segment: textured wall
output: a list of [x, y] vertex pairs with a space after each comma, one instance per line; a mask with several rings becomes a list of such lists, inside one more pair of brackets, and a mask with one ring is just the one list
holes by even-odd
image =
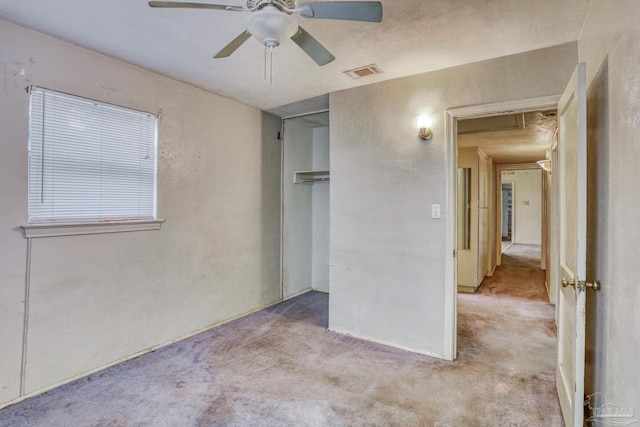
[[589, 242], [588, 247], [588, 278], [601, 280], [602, 290], [596, 294], [587, 293], [587, 358], [586, 393], [602, 393], [609, 399], [634, 410], [637, 420], [640, 409], [640, 371], [637, 366], [640, 349], [640, 287], [637, 282], [640, 275], [640, 228], [636, 225], [640, 212], [640, 189], [637, 166], [640, 162], [640, 146], [638, 142], [640, 106], [640, 28], [640, 3], [630, 0], [618, 1], [614, 8], [606, 0], [592, 0], [579, 42], [580, 61], [587, 62], [588, 101], [589, 210], [588, 215]]
[[[329, 292], [329, 261], [330, 205], [330, 183], [322, 183], [318, 184], [314, 184], [312, 192], [313, 216], [313, 288], [325, 292]], [[313, 170], [330, 170], [330, 154], [329, 127], [321, 127], [313, 129]]]
[[287, 119], [285, 123], [285, 132], [283, 166], [283, 245], [282, 270], [284, 298], [290, 297], [312, 288], [313, 274], [312, 262], [313, 252], [313, 211], [312, 196], [315, 185], [301, 184], [294, 184], [294, 171], [310, 171], [313, 166], [313, 128], [309, 127], [295, 119]]
[[0, 72], [4, 72], [0, 96], [0, 138], [2, 149], [0, 160], [0, 340], [0, 405], [19, 396], [27, 256], [27, 242], [20, 229], [27, 216], [27, 140], [29, 97], [24, 88], [31, 84], [159, 114], [158, 215], [167, 220], [161, 231], [154, 231], [33, 239], [32, 250], [25, 380], [25, 393], [31, 393], [213, 325], [274, 302], [280, 298], [279, 269], [280, 213], [280, 146], [276, 138], [280, 120], [261, 111], [10, 24], [0, 20]]
[[[339, 331], [435, 355], [444, 355], [445, 294], [445, 258], [452, 255], [445, 252], [446, 222], [454, 220], [455, 213], [443, 211], [442, 219], [431, 219], [431, 203], [446, 207], [446, 164], [444, 112], [449, 108], [561, 94], [577, 62], [577, 44], [568, 44], [555, 47], [333, 93], [330, 98], [332, 183], [331, 190], [331, 266], [330, 327]], [[415, 121], [417, 116], [428, 112], [434, 119], [432, 140], [425, 142], [418, 139]]]

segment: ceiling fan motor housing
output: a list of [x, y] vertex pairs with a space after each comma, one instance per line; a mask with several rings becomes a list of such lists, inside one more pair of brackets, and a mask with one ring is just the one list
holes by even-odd
[[272, 4], [267, 4], [264, 8], [255, 11], [248, 15], [246, 22], [246, 30], [263, 44], [269, 48], [273, 48], [279, 46], [281, 41], [291, 38], [298, 31], [298, 25], [295, 19], [291, 15], [280, 10]]
[[247, 0], [247, 8], [251, 10], [255, 9], [259, 9], [263, 8], [268, 5], [272, 5], [281, 10], [287, 12], [296, 9], [297, 5], [295, 0]]

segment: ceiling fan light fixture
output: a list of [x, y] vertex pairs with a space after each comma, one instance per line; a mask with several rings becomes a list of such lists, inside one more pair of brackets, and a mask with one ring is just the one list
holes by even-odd
[[298, 25], [296, 21], [291, 15], [282, 12], [273, 6], [267, 6], [261, 10], [257, 10], [249, 15], [246, 22], [246, 30], [254, 37], [267, 47], [272, 48], [279, 46], [281, 42], [290, 38], [298, 31]]

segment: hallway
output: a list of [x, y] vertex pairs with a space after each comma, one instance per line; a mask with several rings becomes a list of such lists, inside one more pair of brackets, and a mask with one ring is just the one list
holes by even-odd
[[[476, 358], [496, 370], [490, 381], [494, 382], [493, 398], [503, 395], [517, 394], [520, 401], [512, 410], [530, 414], [527, 422], [521, 425], [542, 426], [562, 426], [563, 422], [555, 386], [556, 336], [555, 327], [555, 308], [549, 302], [544, 285], [544, 271], [540, 269], [540, 245], [513, 244], [502, 255], [502, 265], [497, 268], [492, 277], [486, 277], [475, 294], [458, 293], [458, 349], [459, 359]], [[506, 421], [512, 418], [503, 418], [504, 424], [498, 422], [494, 425], [509, 425]], [[538, 410], [538, 419], [530, 415]]]
[[497, 296], [506, 298], [525, 299], [531, 301], [550, 302], [544, 285], [545, 273], [540, 267], [540, 245], [524, 244], [511, 244], [502, 254], [502, 265], [497, 267], [492, 277], [485, 277], [476, 294]]

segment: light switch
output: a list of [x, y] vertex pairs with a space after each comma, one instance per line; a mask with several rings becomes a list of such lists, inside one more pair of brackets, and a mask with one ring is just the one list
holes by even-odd
[[441, 214], [440, 205], [438, 204], [434, 204], [431, 206], [432, 212], [432, 218], [438, 219], [436, 218], [441, 218]]

